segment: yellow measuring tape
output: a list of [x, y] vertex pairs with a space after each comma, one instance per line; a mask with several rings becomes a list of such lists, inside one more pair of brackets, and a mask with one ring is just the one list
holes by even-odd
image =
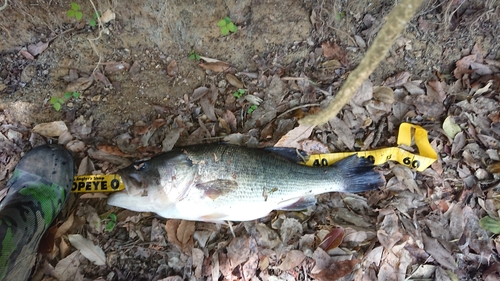
[[375, 165], [383, 164], [389, 160], [396, 161], [418, 171], [423, 171], [433, 163], [437, 158], [437, 154], [428, 141], [427, 131], [420, 126], [407, 123], [402, 123], [399, 128], [399, 132], [397, 142], [398, 145], [402, 145], [411, 146], [413, 138], [420, 154], [420, 156], [407, 151], [399, 147], [393, 147], [367, 151], [353, 152], [346, 152], [310, 155], [305, 165], [312, 166], [327, 166], [356, 153], [360, 157], [366, 157], [372, 160]]
[[[413, 139], [419, 151], [420, 155], [413, 154], [399, 147], [393, 147], [367, 151], [353, 152], [346, 152], [322, 154], [316, 154], [308, 156], [308, 160], [304, 164], [310, 166], [327, 166], [356, 153], [360, 157], [366, 157], [372, 160], [375, 165], [383, 164], [389, 160], [396, 161], [418, 171], [423, 171], [433, 163], [437, 158], [437, 154], [429, 143], [428, 138], [427, 131], [420, 126], [407, 123], [402, 123], [399, 128], [397, 143], [399, 145], [411, 146]], [[123, 190], [125, 188], [122, 178], [116, 174], [108, 175], [93, 175], [75, 176], [73, 185], [72, 192], [76, 193], [95, 192], [111, 192]]]

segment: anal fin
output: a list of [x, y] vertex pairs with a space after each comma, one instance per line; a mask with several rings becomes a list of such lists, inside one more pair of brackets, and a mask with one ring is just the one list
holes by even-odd
[[296, 211], [304, 210], [305, 209], [316, 204], [317, 200], [315, 196], [311, 195], [311, 196], [302, 197], [297, 199], [297, 198], [292, 199], [281, 202], [280, 203], [278, 208], [276, 208], [277, 210]]

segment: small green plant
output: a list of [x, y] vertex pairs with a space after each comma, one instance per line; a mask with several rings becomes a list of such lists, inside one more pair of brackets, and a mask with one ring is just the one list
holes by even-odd
[[91, 27], [95, 27], [97, 23], [98, 18], [102, 15], [101, 14], [97, 12], [98, 13], [94, 13], [93, 16], [94, 17], [89, 20], [89, 24]]
[[83, 14], [80, 10], [80, 6], [77, 3], [73, 2], [71, 4], [71, 10], [70, 8], [67, 12], [67, 16], [70, 18], [74, 17], [76, 20], [80, 21], [82, 18]]
[[240, 89], [236, 91], [233, 94], [234, 97], [236, 98], [240, 98], [245, 94], [246, 90], [244, 89]]
[[252, 111], [255, 111], [258, 107], [258, 105], [252, 105], [248, 108], [247, 113], [250, 114], [254, 112]]
[[340, 21], [341, 20], [345, 17], [345, 12], [340, 12], [336, 14], [336, 20]]
[[234, 33], [238, 30], [237, 26], [233, 23], [229, 17], [226, 17], [218, 21], [217, 25], [220, 27], [221, 33], [224, 36], [229, 34], [229, 32], [233, 32]]
[[82, 95], [78, 92], [66, 92], [63, 96], [62, 98], [54, 96], [51, 97], [50, 102], [53, 106], [56, 111], [60, 111], [61, 108], [64, 103], [68, 100], [72, 98], [78, 98]]
[[189, 58], [192, 60], [197, 60], [198, 62], [201, 58], [201, 57], [196, 51], [192, 50], [191, 50], [189, 54]]
[[106, 231], [111, 232], [114, 228], [116, 225], [117, 220], [117, 216], [113, 213], [110, 213], [107, 219], [109, 220], [106, 225]]

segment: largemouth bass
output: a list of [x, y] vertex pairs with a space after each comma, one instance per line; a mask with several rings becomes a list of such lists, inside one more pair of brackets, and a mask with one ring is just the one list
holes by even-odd
[[330, 192], [360, 192], [375, 189], [381, 186], [384, 182], [380, 174], [374, 170], [369, 160], [355, 156], [344, 159], [329, 167], [310, 167], [299, 164], [302, 158], [307, 156], [293, 148], [277, 148], [259, 149], [220, 144], [210, 144], [179, 148], [159, 155], [149, 160], [136, 163], [118, 172], [124, 181], [125, 190], [111, 195], [108, 199], [108, 204], [140, 212], [154, 212], [163, 217], [199, 221], [245, 221], [257, 219], [266, 216], [273, 210], [296, 210], [303, 209], [316, 203], [315, 195]]

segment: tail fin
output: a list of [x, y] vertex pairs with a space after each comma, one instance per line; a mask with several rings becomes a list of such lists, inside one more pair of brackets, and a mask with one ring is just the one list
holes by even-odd
[[380, 173], [376, 172], [373, 168], [374, 167], [371, 161], [366, 158], [361, 158], [356, 155], [353, 155], [341, 160], [334, 164], [335, 167], [339, 168], [343, 176], [345, 184], [344, 191], [353, 193], [360, 192], [377, 189], [384, 185], [385, 181]]

